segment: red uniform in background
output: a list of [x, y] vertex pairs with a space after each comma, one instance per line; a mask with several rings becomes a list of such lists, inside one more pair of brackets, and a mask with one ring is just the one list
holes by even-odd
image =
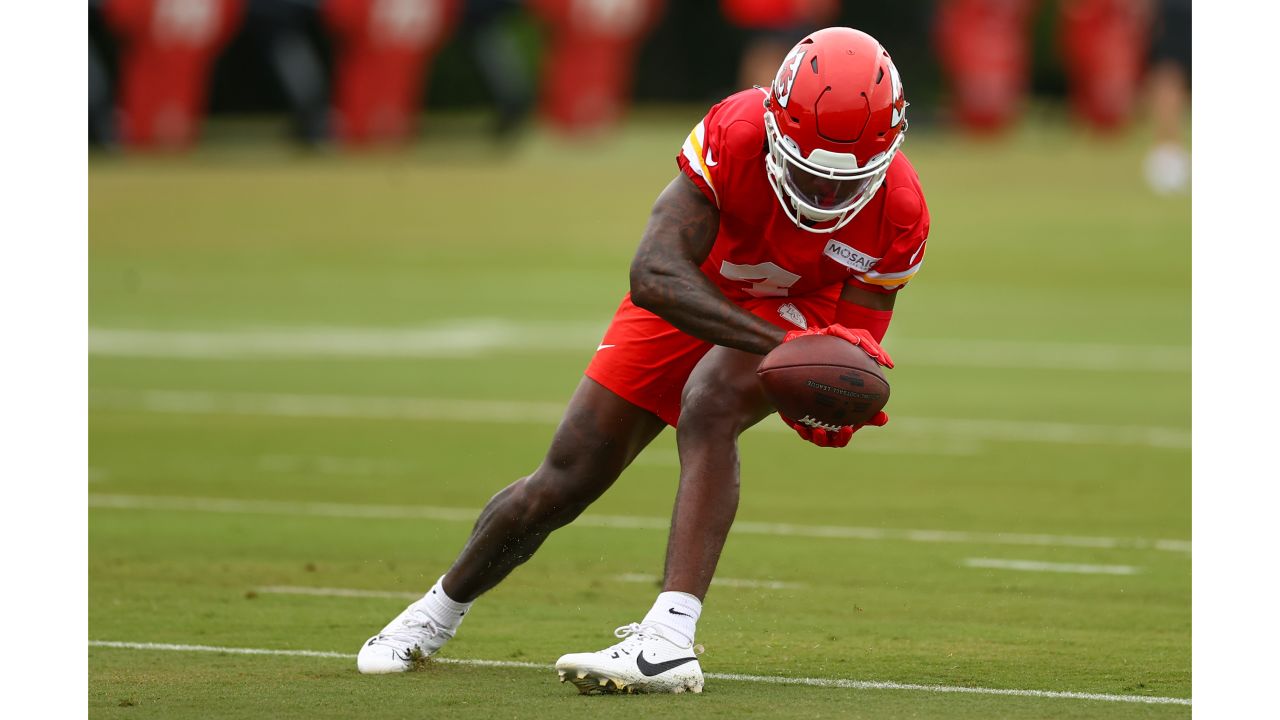
[[[971, 131], [986, 132], [1000, 131], [1016, 120], [1028, 89], [1031, 61], [1032, 18], [1037, 8], [1037, 0], [942, 0], [936, 16], [935, 40], [944, 73], [949, 81], [953, 110], [959, 123]], [[1058, 40], [1067, 76], [1072, 108], [1076, 116], [1098, 130], [1113, 131], [1128, 122], [1138, 98], [1150, 24], [1150, 10], [1145, 0], [1059, 0]]]
[[415, 119], [421, 108], [426, 74], [431, 58], [445, 42], [455, 25], [459, 15], [459, 0], [328, 0], [323, 7], [323, 16], [338, 42], [333, 93], [336, 136], [345, 143], [354, 144], [407, 139], [413, 130]]
[[1151, 24], [1150, 7], [1140, 0], [1061, 0], [1060, 39], [1068, 78], [1073, 112], [1097, 130], [1114, 131], [1125, 125], [1132, 115], [1140, 93]]
[[1004, 129], [1018, 117], [1029, 83], [1030, 61], [1030, 23], [1036, 0], [944, 0], [938, 4], [935, 29], [935, 41], [944, 74], [947, 78], [951, 96], [951, 108], [960, 124], [971, 131], [992, 132]]
[[[797, 227], [785, 213], [767, 179], [765, 164], [764, 90], [752, 89], [733, 95], [712, 108], [691, 132], [677, 158], [680, 170], [721, 210], [717, 239], [700, 269], [731, 301], [787, 330], [827, 326], [836, 321], [836, 302], [846, 282], [873, 292], [886, 293], [900, 289], [922, 266], [930, 219], [916, 171], [902, 152], [895, 154], [882, 187], [849, 224], [830, 234], [816, 234]], [[586, 374], [618, 395], [675, 425], [679, 417], [681, 392], [692, 369], [712, 345], [684, 333], [656, 315], [633, 305], [627, 296], [622, 303]]]
[[721, 0], [721, 11], [731, 23], [740, 27], [761, 29], [790, 30], [819, 18], [830, 19], [838, 8], [833, 0]]
[[530, 8], [550, 26], [550, 42], [544, 62], [541, 114], [557, 129], [570, 133], [599, 129], [613, 124], [619, 119], [627, 106], [631, 88], [636, 53], [640, 42], [656, 23], [664, 8], [664, 0], [530, 0]]
[[211, 66], [218, 53], [231, 38], [242, 20], [243, 0], [109, 0], [102, 6], [105, 20], [122, 42], [118, 99], [121, 140], [127, 145], [138, 147], [184, 147], [195, 140], [205, 108]]

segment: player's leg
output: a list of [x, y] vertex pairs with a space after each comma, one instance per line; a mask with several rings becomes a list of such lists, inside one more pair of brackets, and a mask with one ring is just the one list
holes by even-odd
[[764, 395], [755, 373], [762, 356], [719, 346], [706, 355], [695, 369], [685, 387], [677, 435], [681, 472], [668, 544], [663, 591], [685, 593], [702, 600], [705, 596], [738, 506], [739, 492], [738, 435], [774, 411]]
[[450, 597], [469, 602], [494, 586], [519, 565], [527, 560], [551, 532], [571, 522], [614, 483], [624, 469], [666, 426], [657, 416], [632, 404], [590, 378], [583, 378], [540, 466], [529, 476], [516, 481], [493, 497], [480, 514], [468, 542], [442, 582]]
[[740, 433], [772, 412], [754, 375], [761, 356], [716, 346], [701, 359], [684, 386], [677, 433], [681, 464], [681, 476], [668, 547], [664, 590], [642, 622], [619, 628], [617, 634], [623, 641], [600, 652], [565, 654], [556, 664], [562, 680], [572, 681], [581, 692], [701, 692], [703, 677], [693, 644], [696, 620], [738, 504], [738, 469], [737, 438]]
[[614, 483], [623, 470], [666, 425], [655, 415], [627, 401], [588, 377], [583, 379], [569, 404], [544, 460], [532, 474], [513, 483], [492, 498], [481, 513], [464, 548], [448, 573], [419, 600], [412, 604], [362, 647], [356, 664], [365, 673], [401, 672], [411, 668], [414, 660], [432, 654], [450, 639], [475, 598], [501, 581], [519, 565], [529, 558], [552, 531], [569, 523]]

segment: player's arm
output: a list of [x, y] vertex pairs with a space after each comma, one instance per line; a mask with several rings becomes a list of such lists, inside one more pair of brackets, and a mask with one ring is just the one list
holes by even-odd
[[702, 273], [700, 266], [709, 254], [719, 230], [719, 209], [682, 173], [666, 187], [655, 203], [630, 270], [631, 299], [634, 304], [658, 315], [686, 333], [712, 343], [764, 355], [783, 341], [784, 331], [765, 320], [735, 305]]
[[896, 298], [897, 292], [874, 292], [847, 282], [842, 291], [837, 306], [836, 323], [848, 328], [861, 328], [867, 330], [877, 343], [882, 342], [890, 323]]

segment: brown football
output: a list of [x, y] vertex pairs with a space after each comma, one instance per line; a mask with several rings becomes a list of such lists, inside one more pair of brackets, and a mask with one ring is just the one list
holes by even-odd
[[875, 416], [888, 403], [890, 388], [879, 365], [860, 348], [840, 338], [826, 335], [809, 335], [781, 344], [766, 356], [758, 368], [757, 373], [766, 395], [780, 413], [792, 420], [812, 425], [839, 426], [864, 424]]

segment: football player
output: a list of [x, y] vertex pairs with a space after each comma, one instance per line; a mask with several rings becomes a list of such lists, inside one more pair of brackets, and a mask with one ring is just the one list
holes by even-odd
[[[704, 681], [695, 650], [695, 628], [739, 499], [738, 435], [773, 412], [755, 375], [762, 358], [779, 344], [809, 333], [832, 334], [856, 345], [885, 367], [893, 364], [879, 343], [889, 325], [896, 294], [921, 268], [930, 221], [916, 172], [900, 150], [907, 127], [904, 87], [890, 56], [874, 38], [854, 29], [829, 27], [804, 38], [787, 56], [770, 88], [745, 89], [718, 104], [692, 129], [677, 157], [679, 172], [658, 197], [630, 269], [631, 292], [623, 299], [537, 470], [500, 491], [485, 507], [457, 561], [435, 585], [360, 648], [357, 667], [364, 673], [400, 672], [435, 652], [452, 637], [473, 602], [531, 556], [551, 532], [569, 523], [608, 489], [640, 451], [668, 425], [676, 428], [681, 475], [669, 537], [663, 589], [644, 618], [615, 630], [621, 641], [601, 651], [564, 655], [556, 664], [561, 677], [585, 692], [700, 692]], [[844, 447], [859, 427], [814, 427], [783, 418], [803, 439], [823, 447]], [[881, 412], [868, 424], [882, 426], [889, 419]]]

